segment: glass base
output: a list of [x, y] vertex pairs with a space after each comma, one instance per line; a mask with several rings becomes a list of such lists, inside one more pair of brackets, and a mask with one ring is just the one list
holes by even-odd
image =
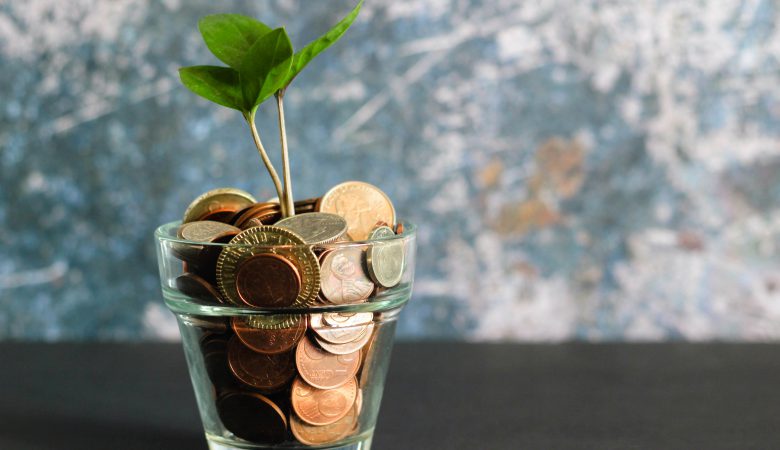
[[289, 450], [370, 450], [373, 436], [373, 429], [359, 435], [355, 435], [347, 439], [331, 444], [312, 446], [300, 444], [293, 444], [287, 443], [275, 445], [268, 445], [254, 444], [244, 441], [233, 440], [206, 434], [209, 450], [278, 450], [282, 449]]

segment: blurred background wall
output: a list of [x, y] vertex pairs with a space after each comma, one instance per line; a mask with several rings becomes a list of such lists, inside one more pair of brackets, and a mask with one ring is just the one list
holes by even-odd
[[[462, 338], [474, 340], [780, 339], [780, 240], [780, 2], [765, 0], [677, 1], [367, 0], [360, 18], [344, 39], [314, 62], [292, 85], [286, 104], [296, 194], [301, 198], [320, 195], [337, 182], [358, 178], [378, 185], [394, 199], [399, 215], [420, 224], [416, 290], [398, 329], [404, 338]], [[203, 101], [178, 85], [178, 66], [214, 63], [195, 28], [198, 17], [213, 12], [245, 12], [273, 25], [285, 24], [298, 48], [326, 30], [352, 7], [352, 1], [159, 1], [27, 0], [0, 2], [0, 338], [113, 339], [175, 338], [175, 324], [160, 300], [152, 233], [157, 224], [178, 219], [193, 197], [216, 186], [237, 186], [264, 198], [274, 195], [239, 113]], [[257, 119], [263, 134], [275, 136], [275, 113], [268, 103]]]

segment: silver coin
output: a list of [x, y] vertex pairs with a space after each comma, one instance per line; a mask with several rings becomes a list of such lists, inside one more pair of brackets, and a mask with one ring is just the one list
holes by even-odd
[[329, 326], [323, 322], [323, 314], [312, 314], [310, 317], [310, 324], [311, 328], [318, 337], [332, 344], [346, 344], [358, 340], [366, 333], [370, 333], [374, 326], [372, 321], [373, 315], [369, 313], [368, 321], [361, 323], [354, 323], [341, 326]]
[[287, 229], [302, 237], [307, 244], [322, 244], [334, 242], [343, 236], [347, 230], [347, 223], [344, 218], [335, 214], [316, 212], [299, 214], [278, 221], [275, 226]]
[[317, 335], [315, 339], [322, 349], [329, 353], [337, 355], [344, 355], [353, 353], [363, 348], [369, 341], [373, 333], [373, 322], [356, 340], [342, 344], [337, 344], [331, 343]]
[[403, 273], [405, 256], [403, 240], [398, 239], [388, 240], [385, 242], [381, 241], [387, 238], [396, 236], [392, 229], [386, 226], [381, 226], [372, 231], [369, 237], [371, 244], [367, 251], [366, 259], [369, 275], [374, 282], [383, 287], [389, 288], [398, 284], [401, 280]]

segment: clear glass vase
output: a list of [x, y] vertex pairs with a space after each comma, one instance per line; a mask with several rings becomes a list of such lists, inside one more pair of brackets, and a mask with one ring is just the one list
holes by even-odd
[[[166, 304], [177, 318], [190, 374], [209, 449], [369, 449], [377, 419], [394, 338], [396, 318], [410, 297], [413, 279], [415, 256], [415, 227], [405, 222], [402, 233], [375, 241], [334, 243], [302, 246], [287, 245], [267, 246], [186, 241], [177, 237], [179, 222], [162, 225], [155, 233], [163, 296]], [[239, 282], [215, 275], [226, 257], [219, 258], [225, 252], [268, 258], [300, 252], [316, 257], [318, 274], [311, 273], [311, 268], [299, 267], [301, 276], [310, 281], [317, 275], [316, 292], [310, 295], [311, 301], [282, 307], [259, 307], [241, 303], [246, 295], [264, 295], [262, 285], [252, 279]], [[387, 251], [402, 255], [402, 265], [396, 269], [399, 277], [388, 282], [386, 274], [375, 274], [380, 256]], [[340, 278], [341, 274], [362, 271], [360, 280]], [[225, 292], [235, 285], [239, 286], [238, 292]]]

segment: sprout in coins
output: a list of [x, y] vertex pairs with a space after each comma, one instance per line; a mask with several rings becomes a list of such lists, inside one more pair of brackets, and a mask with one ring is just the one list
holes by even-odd
[[[363, 2], [360, 0], [357, 6], [330, 30], [295, 53], [290, 39], [283, 27], [274, 29], [250, 17], [237, 14], [217, 14], [204, 17], [198, 22], [199, 29], [209, 50], [229, 67], [213, 66], [198, 66], [184, 67], [179, 70], [182, 83], [196, 94], [220, 105], [240, 111], [250, 128], [254, 142], [277, 192], [283, 217], [289, 217], [295, 214], [290, 176], [287, 140], [283, 101], [286, 90], [295, 77], [319, 54], [341, 38], [357, 17]], [[276, 100], [282, 161], [282, 181], [273, 166], [262, 142], [255, 124], [256, 111], [260, 104], [273, 96]]]

